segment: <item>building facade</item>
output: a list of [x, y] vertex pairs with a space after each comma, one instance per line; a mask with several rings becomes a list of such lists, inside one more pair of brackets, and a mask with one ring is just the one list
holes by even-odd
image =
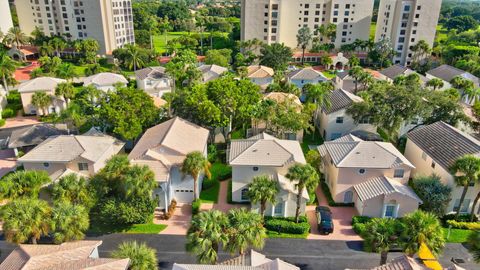
[[90, 38], [98, 41], [100, 48], [99, 54], [110, 54], [114, 49], [122, 47], [127, 44], [134, 44], [133, 14], [131, 7], [131, 0], [62, 0], [58, 1], [48, 0], [16, 0], [16, 6], [20, 27], [24, 33], [29, 34], [38, 26], [47, 36], [59, 35], [63, 35], [73, 40]]
[[0, 24], [0, 32], [1, 32], [5, 34], [7, 33], [9, 29], [13, 27], [13, 24], [11, 15], [10, 11], [9, 2], [8, 0], [0, 0], [0, 19], [1, 17]]
[[414, 55], [411, 48], [421, 40], [425, 40], [432, 48], [435, 37], [440, 11], [442, 0], [381, 0], [378, 13], [377, 25], [375, 37], [375, 41], [377, 42], [383, 39], [389, 39], [392, 43], [393, 48], [396, 53], [393, 60], [393, 64], [410, 65], [413, 59]]
[[368, 40], [373, 9], [374, 0], [303, 0], [299, 1], [283, 0], [242, 0], [241, 35], [241, 40], [250, 40], [256, 38], [269, 44], [276, 43], [283, 43], [292, 48], [297, 47], [297, 42], [296, 35], [299, 29], [305, 26], [309, 27], [312, 32], [317, 29], [322, 25], [326, 25], [333, 22], [337, 27], [336, 38], [332, 40], [320, 40], [326, 42], [333, 42], [338, 49], [342, 45], [352, 43], [357, 39], [364, 40]]

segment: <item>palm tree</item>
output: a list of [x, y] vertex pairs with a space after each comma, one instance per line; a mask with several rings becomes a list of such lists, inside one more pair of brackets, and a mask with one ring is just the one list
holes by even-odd
[[305, 51], [312, 39], [312, 35], [309, 27], [305, 26], [299, 29], [296, 37], [297, 39], [297, 46], [301, 48], [302, 48], [302, 59], [301, 63], [303, 66], [304, 62]]
[[89, 225], [89, 219], [88, 212], [84, 206], [78, 205], [74, 205], [67, 202], [62, 202], [55, 205], [52, 212], [51, 228], [53, 232], [54, 242], [58, 244], [69, 241], [80, 240], [84, 238], [84, 232], [88, 229]]
[[468, 242], [470, 246], [470, 250], [473, 254], [473, 259], [474, 257], [475, 262], [480, 263], [480, 231], [476, 231], [471, 233], [468, 239]]
[[474, 84], [473, 81], [467, 79], [461, 76], [455, 76], [450, 82], [452, 86], [461, 92], [462, 97], [464, 97], [469, 90], [474, 88]]
[[79, 178], [76, 174], [69, 174], [61, 178], [53, 184], [52, 191], [52, 195], [54, 202], [68, 202], [75, 205], [77, 204], [82, 205], [88, 208], [92, 205], [92, 197], [88, 188], [87, 181], [82, 177]]
[[53, 37], [48, 43], [53, 49], [55, 51], [55, 55], [58, 57], [60, 57], [60, 51], [64, 50], [67, 45], [67, 43], [62, 38], [58, 37]]
[[368, 72], [364, 72], [360, 75], [359, 80], [359, 82], [362, 84], [362, 88], [365, 89], [374, 82], [373, 76]]
[[388, 253], [392, 246], [397, 243], [398, 238], [396, 234], [396, 220], [388, 218], [375, 218], [365, 224], [365, 233], [363, 236], [365, 240], [366, 245], [371, 246], [372, 251], [380, 253], [381, 257], [380, 261], [380, 265], [386, 264], [388, 256]]
[[294, 182], [297, 190], [296, 212], [295, 217], [296, 223], [300, 222], [299, 221], [300, 209], [301, 205], [301, 201], [305, 187], [309, 190], [314, 189], [318, 185], [319, 181], [319, 177], [317, 171], [309, 164], [301, 164], [297, 163], [289, 168], [286, 176], [290, 181]]
[[[323, 82], [316, 84], [306, 84], [302, 90], [306, 93], [306, 98], [307, 102], [313, 103], [315, 105], [315, 109], [313, 117], [314, 122], [315, 122], [322, 107], [323, 108], [331, 108], [331, 94], [334, 89], [334, 85], [329, 81], [325, 81], [327, 82]], [[313, 132], [313, 136], [315, 136], [315, 132]]]
[[50, 216], [51, 210], [46, 201], [35, 199], [18, 199], [9, 203], [2, 208], [0, 214], [1, 218], [3, 221], [3, 228], [6, 240], [9, 242], [20, 244], [29, 241], [33, 244], [36, 244], [38, 239], [43, 235], [48, 234], [50, 226]]
[[146, 245], [146, 243], [139, 243], [135, 241], [121, 243], [116, 250], [112, 253], [112, 257], [117, 258], [130, 258], [129, 270], [153, 270], [158, 269], [158, 262], [156, 252], [156, 250]]
[[478, 101], [480, 100], [480, 88], [477, 88], [473, 87], [475, 88], [469, 88], [465, 89], [464, 93], [465, 101], [470, 104], [474, 104]]
[[68, 104], [71, 98], [73, 98], [75, 94], [75, 89], [73, 85], [70, 83], [66, 82], [64, 83], [59, 83], [56, 88], [55, 91], [55, 96], [60, 97], [60, 96], [63, 97], [68, 107]]
[[141, 57], [140, 56], [140, 52], [138, 47], [134, 45], [125, 45], [126, 53], [126, 57], [125, 62], [129, 69], [133, 69], [136, 72], [137, 68], [141, 68], [145, 65]]
[[271, 203], [272, 205], [276, 203], [276, 197], [279, 191], [278, 183], [267, 176], [257, 176], [253, 178], [252, 182], [248, 184], [248, 192], [247, 194], [252, 204], [260, 203], [260, 214], [263, 218], [265, 212], [267, 203]]
[[227, 216], [219, 210], [210, 210], [201, 212], [192, 218], [191, 225], [187, 233], [187, 237], [186, 250], [196, 255], [199, 262], [206, 264], [214, 264], [217, 262], [219, 249], [220, 245], [226, 245], [228, 242], [228, 235], [226, 231], [229, 223]]
[[53, 54], [54, 50], [54, 49], [49, 43], [44, 41], [40, 47], [38, 48], [40, 56], [51, 56]]
[[434, 254], [438, 254], [445, 245], [445, 241], [441, 224], [438, 218], [435, 214], [418, 210], [418, 211], [408, 214], [403, 218], [402, 239], [402, 243], [404, 243], [405, 252], [411, 256], [416, 253], [417, 253], [422, 243], [426, 245]]
[[18, 47], [21, 45], [25, 44], [27, 42], [28, 38], [21, 30], [19, 27], [13, 27], [9, 29], [4, 39], [5, 42], [12, 45], [14, 44], [15, 45]]
[[7, 51], [0, 51], [0, 75], [2, 78], [2, 83], [6, 91], [8, 92], [8, 83], [7, 81], [12, 78], [13, 78], [13, 74], [15, 71], [17, 67], [17, 62], [16, 62], [10, 58], [6, 52]]
[[322, 56], [321, 55], [320, 62], [323, 66], [324, 64], [325, 70], [329, 70], [331, 65], [333, 64], [333, 60], [331, 58], [328, 54], [326, 54]]
[[354, 66], [349, 70], [349, 74], [353, 79], [354, 77], [355, 83], [355, 92], [359, 91], [358, 90], [358, 83], [360, 78], [365, 71], [364, 71], [362, 67], [358, 66]]
[[428, 43], [424, 40], [420, 40], [418, 43], [413, 46], [412, 45], [413, 58], [413, 62], [417, 63], [424, 58], [425, 58], [425, 55], [429, 54], [431, 51], [431, 49]]
[[44, 92], [35, 92], [32, 96], [32, 98], [31, 103], [39, 109], [41, 109], [43, 115], [48, 115], [48, 107], [51, 103], [51, 97]]
[[430, 80], [426, 83], [426, 86], [431, 87], [432, 87], [433, 91], [434, 91], [443, 87], [444, 85], [444, 81], [438, 78], [434, 78]]
[[69, 80], [69, 81], [75, 77], [77, 77], [77, 73], [74, 66], [72, 64], [68, 63], [62, 63], [55, 69], [55, 73], [58, 78]]
[[458, 207], [455, 218], [457, 219], [460, 213], [464, 200], [469, 188], [469, 184], [473, 182], [474, 183], [479, 181], [480, 173], [480, 158], [476, 157], [472, 155], [466, 155], [456, 160], [452, 166], [451, 165], [450, 171], [454, 177], [455, 181], [459, 186], [463, 186], [463, 190]]
[[43, 171], [17, 171], [4, 177], [0, 183], [0, 199], [15, 199], [23, 197], [37, 198], [41, 187], [50, 182], [51, 182], [47, 172]]
[[263, 226], [263, 219], [261, 215], [252, 212], [244, 208], [240, 209], [232, 209], [228, 212], [229, 226], [230, 227], [229, 234], [229, 240], [225, 248], [233, 254], [237, 252], [243, 256], [249, 247], [252, 247], [258, 249], [262, 249], [265, 243], [266, 234], [266, 230]]
[[195, 151], [188, 154], [183, 162], [181, 169], [181, 173], [191, 175], [194, 181], [194, 200], [199, 199], [198, 188], [198, 179], [201, 174], [205, 174], [210, 180], [210, 171], [209, 169], [211, 165], [210, 163], [201, 152]]

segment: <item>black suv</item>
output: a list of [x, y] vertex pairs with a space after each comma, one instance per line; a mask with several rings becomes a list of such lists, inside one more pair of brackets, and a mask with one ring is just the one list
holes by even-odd
[[332, 219], [332, 214], [331, 209], [325, 206], [319, 206], [317, 207], [316, 208], [316, 215], [317, 219], [318, 229], [321, 234], [325, 234], [327, 235], [331, 233], [333, 233], [334, 227], [334, 225]]

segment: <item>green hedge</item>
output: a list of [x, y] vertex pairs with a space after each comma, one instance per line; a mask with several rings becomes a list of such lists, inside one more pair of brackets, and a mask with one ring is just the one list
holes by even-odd
[[310, 224], [305, 216], [301, 216], [299, 219], [299, 223], [295, 223], [295, 217], [282, 218], [284, 217], [265, 217], [265, 228], [270, 231], [274, 231], [279, 233], [298, 234], [305, 234], [309, 233], [310, 229]]
[[[456, 221], [461, 222], [470, 222], [471, 219], [471, 215], [469, 214], [460, 214], [456, 220]], [[447, 224], [447, 221], [450, 220], [455, 220], [455, 218], [456, 214], [446, 214], [448, 215], [444, 215], [441, 219], [444, 224]], [[474, 223], [478, 221], [478, 219], [475, 215], [473, 218]]]
[[355, 232], [359, 235], [361, 235], [364, 233], [365, 229], [365, 224], [369, 222], [372, 218], [371, 217], [363, 216], [354, 216], [352, 219], [352, 227]]
[[196, 200], [192, 202], [192, 215], [195, 215], [199, 213], [200, 212], [201, 204], [201, 200]]
[[14, 111], [12, 108], [7, 108], [9, 107], [5, 108], [2, 112], [2, 118], [10, 118], [14, 117], [16, 113]]
[[4, 119], [0, 119], [0, 127], [4, 126], [6, 122], [6, 120]]
[[354, 203], [338, 203], [333, 200], [331, 193], [328, 186], [325, 181], [321, 181], [321, 186], [324, 194], [327, 200], [329, 206], [336, 207], [353, 207], [354, 205]]
[[453, 220], [447, 220], [445, 223], [453, 228], [459, 229], [476, 230], [480, 230], [480, 222], [460, 222]]

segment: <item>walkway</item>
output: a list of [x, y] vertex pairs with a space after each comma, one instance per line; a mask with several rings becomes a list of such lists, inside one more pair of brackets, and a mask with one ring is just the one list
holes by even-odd
[[13, 150], [9, 149], [5, 150], [0, 150], [0, 178], [2, 177], [9, 172], [14, 170], [16, 166], [16, 159]]
[[6, 121], [5, 125], [0, 128], [7, 128], [18, 127], [23, 126], [36, 124], [41, 123], [37, 118], [36, 116], [32, 116], [26, 117], [22, 116], [18, 116], [14, 118], [10, 118], [6, 119]]
[[[353, 230], [351, 225], [351, 221], [353, 216], [357, 215], [357, 210], [353, 207], [331, 207], [334, 226], [334, 233], [327, 235], [321, 235], [318, 230], [317, 225], [315, 210], [316, 206], [312, 205], [307, 207], [306, 211], [309, 222], [311, 226], [311, 232], [307, 238], [308, 239], [334, 240], [353, 241], [358, 240], [362, 240]], [[328, 204], [320, 185], [319, 185], [316, 191], [317, 199], [320, 205], [324, 206], [328, 206]]]
[[228, 201], [228, 191], [229, 181], [231, 180], [220, 181], [220, 187], [219, 192], [218, 199], [217, 203], [202, 203], [201, 210], [201, 211], [205, 211], [212, 210], [212, 209], [219, 210], [226, 213], [227, 212], [232, 208], [236, 208], [247, 207], [247, 205], [239, 204], [229, 204]]
[[18, 68], [15, 72], [15, 79], [20, 82], [30, 80], [30, 75], [31, 71], [39, 67], [40, 66], [38, 62], [36, 61], [31, 61], [31, 65], [24, 67]]
[[192, 214], [191, 209], [191, 204], [178, 204], [175, 211], [173, 216], [168, 220], [161, 220], [157, 217], [161, 214], [156, 211], [155, 213], [154, 222], [156, 224], [162, 224], [167, 225], [167, 228], [160, 232], [160, 234], [179, 235], [186, 235], [188, 228], [190, 224]]

